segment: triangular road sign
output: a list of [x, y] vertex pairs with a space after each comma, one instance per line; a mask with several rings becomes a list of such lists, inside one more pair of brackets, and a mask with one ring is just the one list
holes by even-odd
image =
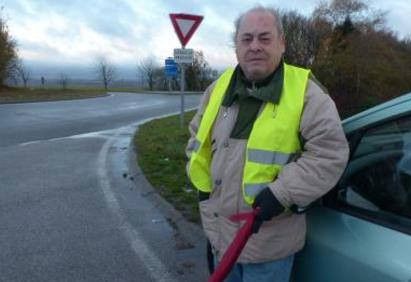
[[175, 31], [183, 47], [186, 45], [198, 27], [203, 19], [203, 16], [186, 14], [180, 14], [182, 13], [178, 14], [169, 14], [171, 20]]

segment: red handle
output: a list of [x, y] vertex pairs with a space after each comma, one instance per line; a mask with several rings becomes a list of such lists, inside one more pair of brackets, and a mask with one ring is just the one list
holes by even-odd
[[249, 238], [252, 234], [252, 228], [255, 218], [259, 211], [258, 209], [254, 209], [253, 211], [245, 213], [236, 214], [230, 217], [230, 220], [235, 221], [240, 221], [245, 220], [244, 224], [239, 230], [236, 235], [234, 239], [229, 246], [224, 254], [222, 259], [213, 273], [209, 278], [208, 282], [222, 282], [228, 275], [232, 268], [236, 262]]

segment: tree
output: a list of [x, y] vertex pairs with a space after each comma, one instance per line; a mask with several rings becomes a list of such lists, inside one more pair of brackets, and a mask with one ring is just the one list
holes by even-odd
[[306, 17], [301, 15], [294, 11], [290, 12], [283, 12], [281, 15], [281, 19], [283, 26], [286, 44], [286, 48], [284, 56], [286, 62], [296, 65], [307, 67], [311, 66], [314, 60], [318, 48], [319, 34], [318, 35], [312, 21]]
[[[17, 71], [17, 64], [19, 63], [19, 59], [16, 57], [9, 62], [7, 67], [6, 74], [7, 74], [6, 81], [7, 82], [11, 81], [16, 86], [18, 86], [19, 82], [19, 75]], [[1, 82], [0, 85], [1, 87]]]
[[63, 73], [61, 73], [60, 76], [59, 83], [62, 89], [65, 90], [67, 89], [67, 84], [68, 86], [69, 79], [67, 75]]
[[197, 91], [201, 91], [205, 89], [209, 84], [217, 78], [217, 72], [211, 68], [206, 60], [202, 51], [194, 51], [193, 64], [186, 68], [186, 90]]
[[334, 27], [342, 24], [348, 17], [354, 22], [358, 24], [370, 24], [375, 27], [379, 24], [384, 24], [384, 13], [375, 10], [371, 10], [369, 6], [362, 0], [333, 0], [329, 2], [321, 2], [315, 9], [313, 13], [313, 18], [316, 19], [320, 18], [328, 22], [332, 23]]
[[8, 28], [5, 21], [2, 17], [2, 13], [3, 7], [1, 7], [0, 10], [0, 86], [4, 85], [5, 80], [13, 74], [15, 60], [17, 59], [16, 44], [14, 40], [11, 37], [9, 33]]
[[115, 67], [103, 56], [102, 56], [97, 59], [97, 62], [95, 68], [95, 72], [97, 75], [97, 79], [103, 83], [105, 90], [107, 90], [109, 85], [112, 83], [115, 77]]
[[165, 74], [165, 67], [158, 67], [154, 69], [154, 74], [155, 88], [161, 90], [167, 90], [168, 86], [168, 80]]
[[46, 80], [44, 76], [43, 77], [42, 75], [40, 80], [42, 88], [46, 87], [45, 86], [45, 84]]
[[16, 73], [18, 77], [22, 82], [24, 86], [24, 88], [27, 88], [29, 80], [30, 80], [31, 74], [30, 70], [26, 67], [21, 59], [18, 59], [16, 64], [14, 65]]
[[153, 90], [155, 83], [155, 77], [156, 71], [159, 67], [154, 57], [155, 56], [149, 56], [139, 62], [137, 66], [137, 71], [142, 75], [150, 90], [151, 91]]
[[375, 11], [359, 0], [334, 0], [329, 3], [323, 3], [315, 9], [312, 20], [319, 36], [319, 47], [312, 67], [313, 71], [323, 84], [327, 87], [340, 110], [342, 116], [349, 115], [399, 95], [411, 89], [411, 74], [409, 66], [411, 62], [411, 54], [406, 42], [399, 41], [395, 34], [384, 27], [384, 12]]

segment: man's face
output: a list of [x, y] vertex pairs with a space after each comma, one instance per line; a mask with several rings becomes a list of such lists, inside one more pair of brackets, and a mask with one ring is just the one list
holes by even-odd
[[261, 81], [270, 75], [278, 66], [285, 48], [283, 36], [280, 36], [275, 25], [275, 18], [269, 13], [260, 11], [257, 11], [246, 14], [239, 25], [238, 32], [236, 39], [236, 54], [238, 62], [247, 79], [251, 81]]

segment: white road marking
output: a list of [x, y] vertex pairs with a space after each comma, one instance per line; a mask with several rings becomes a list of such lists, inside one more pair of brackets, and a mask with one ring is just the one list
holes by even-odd
[[[17, 144], [20, 146], [25, 146], [48, 141], [55, 141], [65, 139], [90, 138], [105, 138], [107, 139], [99, 153], [97, 160], [97, 175], [99, 179], [99, 183], [104, 195], [105, 200], [108, 207], [116, 218], [116, 219], [119, 224], [119, 228], [135, 253], [144, 264], [152, 278], [156, 281], [173, 282], [177, 282], [165, 265], [161, 261], [145, 242], [139, 231], [132, 226], [121, 211], [120, 206], [112, 190], [106, 167], [108, 153], [110, 148], [122, 132], [125, 131], [131, 132], [130, 128], [134, 129], [138, 126], [152, 120], [178, 114], [179, 112], [172, 113], [145, 119], [133, 124], [115, 129], [86, 133], [63, 137], [54, 138], [43, 140], [38, 140]], [[196, 109], [196, 107], [189, 109], [190, 110]]]
[[[178, 282], [172, 274], [146, 243], [138, 230], [131, 224], [127, 220], [122, 212], [118, 201], [116, 198], [111, 186], [106, 167], [109, 150], [120, 134], [124, 131], [130, 131], [140, 125], [155, 119], [166, 117], [180, 113], [179, 111], [142, 120], [136, 123], [115, 129], [106, 130], [95, 132], [91, 132], [62, 137], [38, 140], [16, 144], [19, 146], [25, 146], [39, 144], [39, 143], [56, 141], [65, 139], [88, 138], [102, 138], [107, 139], [100, 150], [97, 160], [97, 175], [99, 179], [99, 185], [102, 190], [106, 204], [118, 222], [119, 228], [130, 245], [131, 248], [145, 266], [152, 278], [156, 281]], [[194, 107], [186, 110], [192, 110], [198, 107]]]
[[116, 137], [120, 132], [119, 129], [116, 134], [105, 142], [99, 154], [97, 161], [97, 174], [99, 178], [100, 186], [102, 190], [108, 207], [116, 218], [116, 219], [119, 224], [119, 228], [131, 246], [131, 247], [134, 252], [140, 259], [143, 263], [151, 276], [156, 281], [168, 281], [172, 282], [176, 281], [166, 267], [146, 243], [137, 229], [134, 228], [126, 219], [120, 208], [119, 204], [111, 188], [110, 181], [107, 174], [106, 163], [108, 153], [110, 148], [115, 141]]
[[[110, 148], [115, 141], [118, 135], [122, 133], [123, 130], [130, 131], [130, 127], [134, 128], [151, 120], [174, 115], [175, 113], [159, 116], [142, 120], [135, 124], [120, 128], [115, 131], [114, 136], [110, 137], [104, 144], [99, 154], [97, 161], [97, 174], [99, 178], [100, 186], [103, 192], [107, 205], [116, 218], [125, 237], [128, 241], [132, 249], [144, 264], [149, 271], [150, 274], [155, 281], [162, 281], [177, 282], [170, 272], [168, 271], [166, 267], [146, 243], [137, 229], [136, 229], [129, 223], [124, 215], [121, 211], [119, 204], [111, 188], [110, 181], [107, 174], [106, 162], [108, 153]], [[82, 137], [86, 137], [83, 133]]]

